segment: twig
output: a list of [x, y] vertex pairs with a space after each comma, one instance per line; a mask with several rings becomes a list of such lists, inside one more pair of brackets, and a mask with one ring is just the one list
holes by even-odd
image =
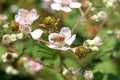
[[36, 41], [41, 42], [47, 44], [51, 44], [51, 43], [42, 39], [39, 39]]
[[[87, 14], [91, 8], [93, 6], [89, 6], [87, 10], [86, 10], [84, 14], [82, 11], [82, 16], [81, 16], [73, 27], [71, 31], [73, 33], [79, 25], [81, 22], [81, 18], [82, 20], [84, 16], [87, 15]], [[80, 9], [80, 11], [81, 11], [81, 10]]]

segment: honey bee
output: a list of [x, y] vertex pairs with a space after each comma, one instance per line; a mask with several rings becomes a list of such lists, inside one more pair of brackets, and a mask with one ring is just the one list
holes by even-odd
[[61, 35], [57, 35], [53, 37], [50, 39], [56, 42], [60, 42], [64, 41], [65, 37]]

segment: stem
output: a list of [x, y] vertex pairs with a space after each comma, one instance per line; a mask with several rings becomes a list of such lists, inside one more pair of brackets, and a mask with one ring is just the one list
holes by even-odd
[[64, 59], [61, 53], [61, 51], [59, 51], [60, 63], [60, 72], [61, 76], [65, 79], [63, 80], [69, 80], [62, 74], [63, 70], [63, 65], [68, 69], [65, 63], [64, 64]]
[[[84, 15], [88, 15], [87, 14], [91, 8], [93, 6], [89, 6], [87, 10], [86, 10], [84, 14], [82, 11], [82, 16], [81, 16], [73, 27], [71, 31], [73, 33], [77, 28], [81, 22], [81, 20], [86, 16]], [[81, 12], [81, 9], [80, 10]]]
[[36, 41], [41, 42], [47, 44], [52, 44], [50, 43], [49, 42], [42, 39], [39, 39]]

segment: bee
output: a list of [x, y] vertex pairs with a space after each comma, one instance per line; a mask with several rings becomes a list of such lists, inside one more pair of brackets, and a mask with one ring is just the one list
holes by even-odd
[[51, 38], [51, 40], [53, 40], [55, 42], [61, 42], [65, 40], [65, 37], [62, 35], [57, 35]]

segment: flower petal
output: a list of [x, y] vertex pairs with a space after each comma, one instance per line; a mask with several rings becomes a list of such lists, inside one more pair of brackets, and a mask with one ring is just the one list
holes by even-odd
[[29, 13], [29, 11], [25, 9], [22, 8], [18, 10], [18, 15], [21, 15], [23, 13]]
[[54, 2], [58, 3], [62, 3], [62, 0], [54, 0]]
[[32, 21], [34, 21], [34, 20], [38, 19], [39, 15], [37, 15], [37, 11], [34, 9], [33, 8], [30, 12], [29, 16]]
[[43, 32], [41, 29], [37, 29], [32, 32], [31, 33], [32, 38], [36, 40], [40, 38]]
[[50, 34], [49, 34], [48, 38], [49, 42], [53, 43], [55, 41], [51, 39], [53, 38], [53, 37], [59, 34], [55, 33], [52, 33]]
[[97, 46], [103, 45], [102, 44], [102, 39], [98, 36], [96, 36], [93, 40], [95, 41]]
[[76, 35], [74, 35], [67, 40], [66, 41], [67, 44], [70, 45], [72, 44], [76, 37]]
[[60, 10], [61, 9], [61, 5], [57, 3], [52, 3], [51, 6], [52, 9], [56, 10]]
[[77, 2], [71, 2], [69, 6], [72, 8], [80, 8], [81, 7], [81, 3]]
[[66, 27], [64, 27], [60, 30], [60, 34], [64, 34], [67, 40], [68, 39], [71, 37], [71, 32], [70, 28]]
[[60, 9], [65, 12], [69, 12], [72, 11], [70, 7], [65, 6]]
[[56, 45], [47, 45], [49, 48], [57, 50], [61, 50], [65, 51], [71, 48], [68, 47], [64, 47], [66, 46], [59, 47]]

